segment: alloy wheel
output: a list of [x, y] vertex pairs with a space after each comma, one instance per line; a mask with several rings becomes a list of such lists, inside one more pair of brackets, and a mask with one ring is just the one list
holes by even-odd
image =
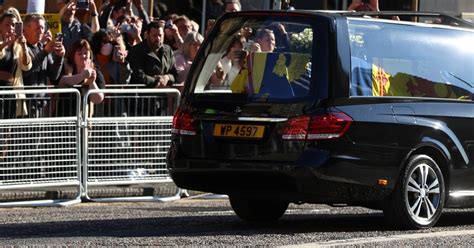
[[428, 164], [420, 163], [411, 170], [405, 189], [405, 198], [406, 206], [411, 218], [420, 225], [425, 225], [429, 224], [440, 206], [441, 200], [440, 182], [436, 173]]

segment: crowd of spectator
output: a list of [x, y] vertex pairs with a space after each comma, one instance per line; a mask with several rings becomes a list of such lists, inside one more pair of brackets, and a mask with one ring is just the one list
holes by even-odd
[[[61, 33], [52, 34], [44, 17], [39, 14], [28, 14], [22, 19], [17, 9], [8, 7], [0, 16], [0, 88], [5, 89], [21, 89], [33, 86], [38, 87], [79, 88], [82, 94], [92, 89], [102, 89], [111, 85], [139, 85], [150, 88], [164, 88], [173, 87], [182, 90], [189, 69], [203, 40], [198, 22], [194, 17], [192, 4], [186, 8], [190, 16], [167, 12], [168, 8], [163, 3], [155, 4], [155, 13], [161, 14], [156, 17], [149, 17], [141, 0], [108, 0], [101, 6], [96, 6], [95, 1], [88, 1], [87, 9], [78, 5], [77, 0], [58, 0], [57, 4], [61, 18]], [[34, 118], [49, 116], [63, 116], [69, 114], [75, 107], [75, 101], [63, 102], [56, 100], [54, 112], [44, 110], [50, 102], [44, 92], [32, 95], [18, 94], [12, 96], [4, 94], [0, 97], [11, 101], [0, 101], [2, 119], [29, 117]], [[225, 12], [240, 11], [241, 7], [239, 0], [228, 0], [224, 2], [216, 0], [211, 2], [209, 17], [211, 21]], [[103, 105], [107, 109], [108, 103], [103, 94], [91, 94], [89, 101], [97, 105]], [[18, 23], [22, 23], [22, 30], [18, 31]]]
[[[185, 14], [169, 13], [166, 5], [160, 1], [155, 4], [154, 13], [160, 16], [149, 17], [141, 0], [106, 0], [102, 6], [96, 6], [95, 1], [89, 1], [87, 8], [78, 5], [76, 0], [57, 0], [61, 21], [61, 33], [53, 34], [47, 28], [47, 22], [41, 14], [28, 14], [22, 19], [15, 8], [6, 9], [0, 17], [0, 87], [21, 89], [27, 86], [53, 86], [61, 88], [78, 87], [83, 95], [90, 89], [102, 89], [111, 85], [142, 85], [149, 88], [175, 88], [182, 90], [190, 67], [203, 40], [202, 32], [210, 29], [218, 17], [224, 13], [240, 11], [242, 7], [239, 0], [210, 0], [207, 9], [207, 27], [199, 27], [200, 17], [191, 1], [182, 9]], [[251, 50], [255, 51], [270, 52], [287, 43], [288, 38], [282, 25], [258, 30], [242, 30], [241, 34], [229, 48], [228, 54], [224, 56], [212, 76], [214, 84], [222, 83], [225, 77], [230, 78], [235, 77], [241, 67], [242, 47], [249, 39], [249, 35], [255, 35]], [[8, 104], [4, 101], [0, 102], [1, 119], [28, 117], [35, 118], [54, 115], [61, 116], [68, 113], [64, 108], [74, 108], [76, 103], [58, 104], [54, 111], [45, 111], [47, 102], [43, 93], [33, 95], [17, 94], [13, 96], [3, 95], [4, 99], [12, 98]], [[103, 106], [102, 111], [123, 115], [124, 108], [112, 109], [103, 94], [92, 94], [89, 102]], [[378, 9], [378, 5], [359, 0], [354, 0], [349, 8], [358, 9], [368, 7]], [[283, 1], [282, 7], [287, 9], [291, 8], [288, 1]], [[17, 24], [23, 22], [23, 29], [18, 32]], [[156, 104], [155, 108], [163, 108], [162, 104]]]

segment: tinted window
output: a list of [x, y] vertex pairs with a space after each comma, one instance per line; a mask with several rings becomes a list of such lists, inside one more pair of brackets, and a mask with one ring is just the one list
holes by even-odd
[[204, 66], [200, 68], [194, 90], [195, 94], [246, 94], [251, 99], [264, 99], [268, 101], [302, 100], [309, 95], [310, 84], [312, 75], [313, 34], [314, 30], [311, 24], [298, 21], [291, 18], [265, 17], [252, 17], [246, 16], [224, 20], [218, 29], [219, 33], [211, 38], [211, 42], [204, 48], [206, 52]]
[[442, 98], [463, 99], [471, 99], [474, 91], [474, 32], [460, 29], [450, 29], [424, 25], [414, 26], [398, 23], [368, 21], [349, 19], [349, 29], [351, 49], [351, 67], [352, 71], [351, 86], [351, 96], [400, 96]]

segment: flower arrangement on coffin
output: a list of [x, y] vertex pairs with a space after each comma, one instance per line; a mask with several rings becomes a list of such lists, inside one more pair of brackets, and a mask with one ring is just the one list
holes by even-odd
[[304, 52], [302, 53], [310, 52], [312, 48], [313, 36], [313, 32], [311, 28], [305, 28], [302, 32], [296, 33], [292, 33], [290, 37], [290, 43], [291, 51], [294, 52]]

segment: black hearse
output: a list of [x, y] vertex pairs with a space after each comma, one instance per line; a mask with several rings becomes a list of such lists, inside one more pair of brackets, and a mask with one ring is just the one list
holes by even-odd
[[228, 195], [233, 209], [241, 219], [253, 221], [271, 221], [282, 216], [290, 203], [312, 203], [357, 205], [383, 210], [388, 220], [402, 228], [428, 228], [436, 223], [445, 207], [474, 207], [474, 31], [471, 24], [444, 15], [413, 13], [332, 13], [313, 11], [262, 11], [226, 14], [219, 20], [203, 44], [188, 76], [180, 107], [174, 115], [172, 143], [168, 156], [168, 166], [171, 177], [179, 187]]

